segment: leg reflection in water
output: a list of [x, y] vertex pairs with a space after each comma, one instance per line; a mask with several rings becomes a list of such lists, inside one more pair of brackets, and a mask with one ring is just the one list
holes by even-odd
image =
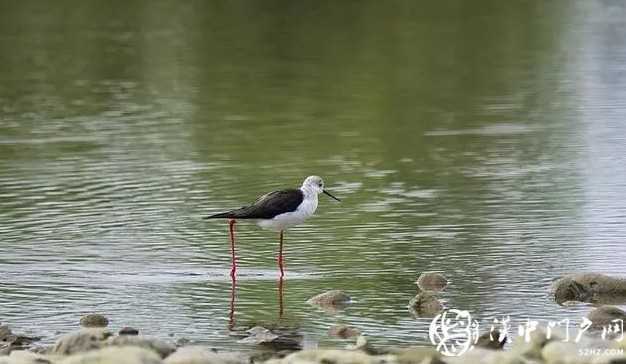
[[[228, 329], [233, 332], [235, 325], [235, 316], [236, 294], [237, 289], [236, 282], [236, 275], [231, 275], [230, 305], [229, 310], [229, 316]], [[278, 295], [278, 304], [279, 308], [278, 315], [278, 320], [282, 319], [284, 312], [284, 276], [280, 274], [277, 287]]]
[[235, 322], [234, 316], [235, 308], [236, 286], [236, 276], [235, 274], [231, 274], [231, 289], [229, 317], [229, 321], [228, 328], [231, 332], [234, 328]]
[[278, 292], [279, 312], [279, 319], [282, 319], [284, 311], [284, 279], [282, 273], [279, 278], [278, 285]]

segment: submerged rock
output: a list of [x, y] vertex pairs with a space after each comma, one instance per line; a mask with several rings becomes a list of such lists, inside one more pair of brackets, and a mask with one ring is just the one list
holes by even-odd
[[123, 328], [119, 330], [118, 335], [122, 336], [123, 335], [135, 336], [139, 335], [139, 330], [135, 329], [131, 327], [123, 327]]
[[239, 343], [260, 345], [268, 349], [275, 351], [292, 351], [301, 349], [302, 335], [296, 330], [292, 328], [280, 327], [276, 327], [270, 330], [262, 326], [256, 326], [246, 331], [246, 336], [238, 341]]
[[353, 327], [341, 324], [337, 324], [330, 327], [328, 333], [331, 336], [339, 337], [344, 339], [358, 336], [362, 333], [358, 329]]
[[371, 345], [365, 336], [361, 335], [356, 338], [355, 344], [350, 344], [346, 346], [346, 349], [351, 350], [359, 350], [364, 352], [370, 355], [380, 355], [384, 353], [380, 350]]
[[417, 286], [424, 291], [441, 291], [447, 286], [448, 282], [446, 278], [442, 274], [434, 272], [425, 272], [420, 275], [416, 281]]
[[626, 322], [626, 312], [618, 307], [612, 306], [601, 306], [590, 311], [587, 317], [592, 323], [592, 328], [600, 329], [604, 327], [607, 327], [612, 324], [615, 324], [615, 320], [622, 320], [622, 322]]
[[125, 335], [121, 336], [111, 337], [105, 342], [105, 346], [128, 346], [139, 347], [152, 350], [158, 354], [161, 358], [165, 358], [176, 350], [175, 346], [166, 342], [157, 339], [140, 336], [134, 336]]
[[87, 328], [103, 328], [108, 326], [109, 320], [104, 316], [100, 314], [89, 314], [84, 316], [80, 320], [80, 326]]
[[323, 306], [328, 306], [335, 307], [342, 306], [346, 305], [350, 303], [350, 297], [344, 292], [340, 290], [332, 290], [317, 295], [309, 299], [307, 303], [314, 305]]
[[40, 337], [31, 337], [23, 335], [16, 334], [15, 335], [7, 325], [0, 325], [0, 355], [7, 355], [15, 350], [22, 350], [27, 348], [34, 342], [40, 340]]
[[150, 350], [138, 347], [109, 347], [84, 353], [75, 354], [55, 363], [62, 364], [162, 364], [162, 361], [156, 353]]
[[612, 277], [602, 274], [588, 273], [563, 276], [552, 284], [552, 293], [557, 303], [562, 304], [572, 301], [594, 303], [600, 303], [615, 304], [626, 303], [626, 279]]
[[505, 335], [501, 340], [500, 337], [501, 334], [499, 330], [493, 330], [492, 332], [488, 332], [483, 334], [479, 336], [475, 345], [477, 347], [485, 348], [486, 349], [499, 350], [503, 348], [507, 341], [507, 337]]
[[10, 328], [6, 325], [0, 325], [0, 341], [4, 341], [4, 339], [8, 336], [12, 334], [12, 332]]
[[78, 331], [63, 335], [56, 342], [49, 353], [53, 354], [64, 355], [69, 355], [77, 353], [84, 352], [101, 348], [104, 344], [105, 340], [112, 335], [110, 332], [102, 328], [85, 328]]
[[434, 294], [427, 292], [421, 292], [409, 301], [409, 308], [413, 314], [419, 317], [426, 317], [435, 316], [444, 309], [443, 305]]
[[217, 353], [207, 347], [199, 346], [188, 346], [180, 348], [175, 352], [166, 358], [163, 363], [166, 364], [246, 364], [250, 362], [247, 356], [243, 354], [234, 352], [222, 353]]

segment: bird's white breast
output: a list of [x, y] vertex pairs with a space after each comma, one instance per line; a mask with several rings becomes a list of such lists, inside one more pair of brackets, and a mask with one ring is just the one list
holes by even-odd
[[290, 227], [303, 223], [306, 219], [314, 214], [318, 204], [317, 194], [305, 194], [305, 197], [302, 202], [295, 211], [284, 213], [276, 216], [272, 219], [260, 220], [257, 223], [260, 227], [277, 231], [284, 230]]

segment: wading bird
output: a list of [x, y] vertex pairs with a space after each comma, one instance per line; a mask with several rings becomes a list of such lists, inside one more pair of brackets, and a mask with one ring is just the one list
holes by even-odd
[[280, 232], [280, 238], [278, 263], [282, 277], [284, 275], [283, 258], [283, 234], [286, 229], [299, 224], [314, 214], [318, 204], [318, 194], [323, 193], [338, 201], [341, 201], [324, 189], [324, 182], [320, 176], [309, 176], [304, 181], [299, 189], [288, 189], [271, 192], [260, 197], [251, 205], [206, 217], [206, 219], [223, 218], [229, 219], [229, 233], [231, 245], [231, 276], [235, 276], [236, 268], [234, 226], [237, 219], [255, 220], [260, 227]]

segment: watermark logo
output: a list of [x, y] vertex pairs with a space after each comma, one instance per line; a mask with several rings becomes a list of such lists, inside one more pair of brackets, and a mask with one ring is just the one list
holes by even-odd
[[479, 325], [478, 321], [472, 319], [469, 311], [452, 309], [443, 312], [434, 318], [429, 328], [429, 338], [439, 352], [446, 356], [459, 356], [472, 349], [478, 338], [479, 334]]
[[[469, 311], [451, 309], [444, 311], [433, 319], [429, 328], [429, 337], [431, 342], [443, 356], [459, 356], [473, 349], [480, 336], [480, 323], [472, 318]], [[489, 329], [489, 340], [503, 343], [511, 333], [510, 316], [502, 319], [494, 319]], [[601, 338], [619, 341], [624, 339], [624, 322], [619, 318], [602, 327]], [[546, 339], [550, 339], [555, 328], [559, 327], [565, 336], [561, 341], [570, 341], [570, 319], [558, 321], [547, 321], [545, 328]], [[540, 328], [541, 321], [526, 319], [516, 327], [518, 336], [523, 337], [525, 342], [530, 342], [532, 333]], [[577, 327], [577, 333], [574, 337], [574, 342], [578, 343], [586, 332], [592, 327], [592, 322], [585, 317]], [[499, 335], [493, 335], [498, 331]]]

